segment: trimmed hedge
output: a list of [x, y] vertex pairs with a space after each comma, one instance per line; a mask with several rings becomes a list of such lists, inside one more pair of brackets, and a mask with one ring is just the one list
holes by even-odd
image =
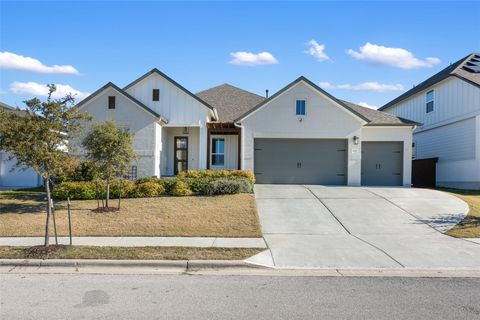
[[208, 195], [218, 195], [231, 194], [244, 193], [248, 193], [252, 192], [252, 186], [249, 180], [245, 179], [230, 180], [224, 179], [219, 179], [221, 180], [216, 180], [209, 183], [206, 188], [205, 193]]
[[[77, 182], [63, 182], [53, 188], [52, 194], [54, 198], [61, 200], [66, 200], [69, 196], [71, 200], [95, 200], [98, 192], [98, 198], [104, 198], [106, 195], [106, 181], [79, 181]], [[112, 180], [110, 186], [110, 198], [118, 198], [121, 191], [122, 198], [132, 197], [137, 185], [131, 181], [127, 180], [119, 181], [121, 180]]]
[[[193, 170], [180, 173], [177, 178], [157, 178], [147, 177], [138, 179], [134, 182], [127, 180], [112, 180], [110, 187], [110, 198], [118, 198], [121, 190], [122, 194], [122, 198], [129, 198], [152, 197], [164, 194], [179, 196], [191, 195], [192, 193], [213, 195], [239, 193], [252, 193], [255, 178], [252, 172], [238, 170], [230, 171], [225, 170], [221, 171], [207, 170]], [[55, 199], [64, 200], [69, 197], [73, 200], [92, 200], [97, 198], [97, 192], [100, 199], [105, 197], [106, 187], [105, 181], [80, 181], [76, 182], [63, 182], [54, 187], [52, 194]]]
[[249, 171], [241, 170], [190, 170], [178, 173], [178, 179], [185, 181], [190, 187], [193, 192], [202, 194], [206, 194], [206, 189], [210, 182], [218, 180], [231, 180], [246, 179], [253, 186], [255, 182], [255, 177], [253, 173]]
[[144, 182], [142, 183], [136, 184], [135, 188], [132, 194], [133, 197], [141, 198], [148, 197], [153, 197], [158, 196], [164, 193], [165, 191], [164, 187], [161, 185], [157, 183], [153, 182]]

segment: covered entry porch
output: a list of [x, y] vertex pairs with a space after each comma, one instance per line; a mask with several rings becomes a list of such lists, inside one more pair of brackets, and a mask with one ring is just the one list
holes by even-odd
[[235, 126], [234, 123], [211, 122], [207, 124], [208, 129], [207, 140], [207, 169], [218, 170], [234, 170], [241, 169], [241, 129]]

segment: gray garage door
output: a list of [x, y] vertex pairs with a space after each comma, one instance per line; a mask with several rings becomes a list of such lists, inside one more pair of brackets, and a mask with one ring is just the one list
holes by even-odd
[[255, 139], [254, 144], [254, 171], [256, 175], [257, 183], [275, 183], [308, 184], [345, 185], [347, 180], [346, 155], [347, 157], [347, 140], [339, 139]]
[[362, 142], [362, 159], [361, 163], [362, 169], [362, 185], [379, 186], [401, 186], [403, 183], [403, 142]]

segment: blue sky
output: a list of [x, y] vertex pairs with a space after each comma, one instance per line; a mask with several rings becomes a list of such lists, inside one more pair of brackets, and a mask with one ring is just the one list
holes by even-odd
[[153, 68], [157, 67], [190, 90], [196, 92], [223, 83], [228, 83], [262, 95], [267, 87], [272, 94], [302, 74], [337, 97], [357, 103], [362, 102], [372, 106], [380, 106], [457, 60], [474, 51], [480, 51], [480, 38], [478, 34], [478, 17], [480, 13], [480, 2], [275, 2], [127, 2], [105, 2], [83, 1], [46, 2], [0, 1], [0, 100], [14, 106], [21, 106], [24, 99], [43, 94], [45, 82], [65, 85], [61, 90], [77, 90], [80, 96], [93, 92], [110, 80], [122, 87]]

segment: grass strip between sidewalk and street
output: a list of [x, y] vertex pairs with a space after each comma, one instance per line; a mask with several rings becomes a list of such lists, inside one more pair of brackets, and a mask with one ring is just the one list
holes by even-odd
[[454, 237], [463, 238], [473, 238], [480, 237], [480, 190], [461, 190], [457, 189], [437, 188], [442, 191], [448, 192], [459, 198], [464, 201], [469, 205], [469, 211], [467, 216], [459, 223], [447, 232], [447, 234]]
[[0, 246], [0, 259], [95, 259], [118, 260], [243, 260], [264, 250], [260, 248], [209, 248], [187, 247], [110, 247], [88, 246], [63, 246], [47, 254], [35, 256], [29, 255], [30, 247], [18, 247]]

